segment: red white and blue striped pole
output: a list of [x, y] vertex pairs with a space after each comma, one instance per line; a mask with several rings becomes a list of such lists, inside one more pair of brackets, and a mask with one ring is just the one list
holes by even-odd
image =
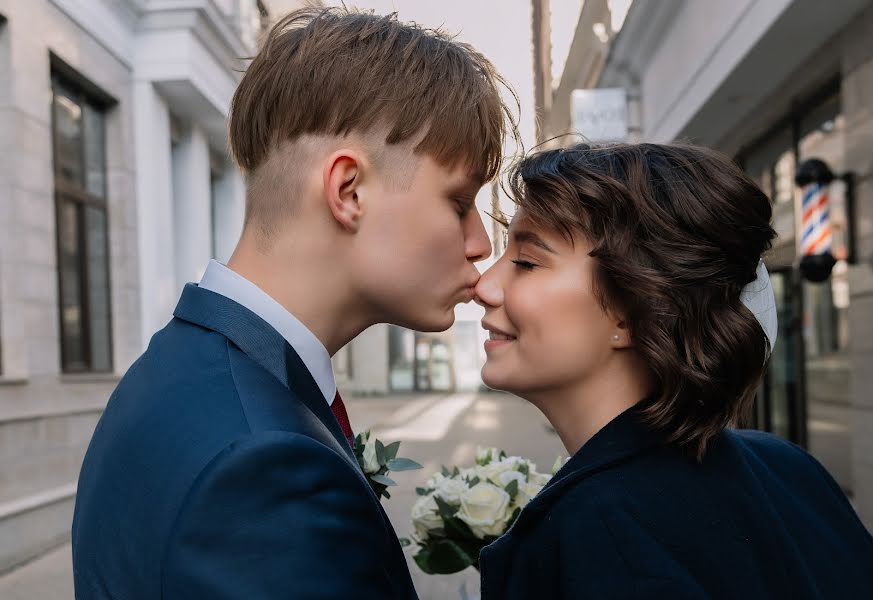
[[829, 186], [821, 183], [816, 182], [804, 186], [801, 191], [802, 195], [801, 252], [804, 256], [823, 254], [832, 250], [833, 237], [829, 211]]
[[799, 269], [804, 278], [813, 282], [823, 282], [829, 277], [832, 269], [836, 262], [832, 251], [834, 239], [829, 205], [831, 185], [835, 177], [826, 162], [816, 158], [812, 158], [804, 161], [799, 165], [795, 177], [795, 182], [799, 187], [801, 195], [801, 217], [799, 241], [799, 252], [800, 256]]

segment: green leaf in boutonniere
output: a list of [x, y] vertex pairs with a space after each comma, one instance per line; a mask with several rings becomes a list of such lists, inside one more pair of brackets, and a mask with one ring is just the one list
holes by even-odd
[[[384, 447], [385, 449], [385, 455], [386, 461], [390, 461], [396, 458], [399, 450], [400, 445], [400, 441], [396, 441], [391, 443]], [[397, 470], [392, 468], [391, 470]]]
[[390, 471], [397, 471], [395, 472], [421, 469], [422, 465], [408, 458], [397, 458], [389, 460], [386, 465]]
[[386, 475], [391, 471], [397, 472], [418, 469], [422, 468], [420, 464], [410, 459], [397, 457], [400, 445], [398, 441], [385, 445], [368, 431], [356, 435], [354, 446], [354, 454], [360, 467], [367, 479], [377, 498], [391, 498], [390, 494], [387, 490], [388, 487], [397, 486], [396, 482]]
[[371, 481], [373, 481], [382, 485], [389, 486], [396, 486], [397, 484], [393, 480], [386, 476], [381, 474], [374, 474], [369, 477]]

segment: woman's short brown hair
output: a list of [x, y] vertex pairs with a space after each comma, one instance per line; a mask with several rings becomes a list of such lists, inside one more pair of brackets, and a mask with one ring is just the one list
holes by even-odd
[[776, 235], [770, 225], [771, 205], [765, 193], [728, 158], [712, 150], [690, 145], [630, 144], [606, 145], [579, 144], [568, 148], [541, 152], [527, 157], [513, 168], [510, 179], [513, 194], [525, 215], [538, 225], [560, 233], [571, 242], [580, 234], [593, 246], [590, 255], [597, 260], [596, 292], [604, 309], [621, 315], [628, 326], [635, 348], [648, 364], [654, 387], [644, 414], [648, 423], [701, 459], [708, 442], [717, 432], [746, 415], [764, 370], [769, 347], [761, 325], [740, 300], [741, 289], [756, 278], [758, 263]]
[[397, 144], [421, 135], [414, 152], [427, 155], [447, 167], [465, 163], [483, 182], [493, 178], [499, 169], [507, 123], [514, 124], [512, 116], [501, 99], [498, 85], [512, 92], [487, 59], [467, 44], [456, 42], [443, 32], [397, 21], [396, 15], [382, 16], [335, 7], [302, 9], [291, 13], [276, 23], [248, 68], [233, 98], [229, 130], [231, 150], [240, 167], [251, 174], [275, 148], [304, 134], [344, 135], [380, 127], [387, 131], [386, 144]]

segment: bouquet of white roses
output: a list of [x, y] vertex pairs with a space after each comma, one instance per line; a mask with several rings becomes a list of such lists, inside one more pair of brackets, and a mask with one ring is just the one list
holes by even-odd
[[517, 456], [508, 456], [501, 449], [479, 447], [476, 452], [476, 463], [473, 467], [449, 470], [445, 467], [429, 479], [425, 487], [416, 489], [419, 497], [412, 509], [413, 539], [420, 547], [414, 558], [421, 569], [428, 574], [446, 574], [455, 573], [472, 566], [479, 570], [479, 551], [505, 532], [512, 524], [522, 509], [551, 479], [551, 475], [538, 473], [533, 462]]

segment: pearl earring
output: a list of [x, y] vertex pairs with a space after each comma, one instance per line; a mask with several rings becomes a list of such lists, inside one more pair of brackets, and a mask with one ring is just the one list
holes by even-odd
[[617, 342], [620, 340], [620, 336], [618, 334], [614, 334], [612, 337], [613, 341]]

